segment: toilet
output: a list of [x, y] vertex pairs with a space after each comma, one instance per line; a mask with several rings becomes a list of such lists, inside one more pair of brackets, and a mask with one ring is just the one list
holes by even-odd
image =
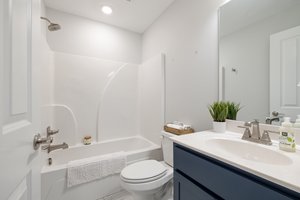
[[162, 140], [162, 146], [164, 161], [148, 160], [140, 161], [132, 164], [124, 168], [120, 174], [121, 184], [123, 188], [133, 195], [134, 200], [173, 200], [172, 193], [173, 184], [172, 180], [173, 176], [173, 143], [170, 137], [176, 136], [174, 135], [163, 131], [161, 132]]

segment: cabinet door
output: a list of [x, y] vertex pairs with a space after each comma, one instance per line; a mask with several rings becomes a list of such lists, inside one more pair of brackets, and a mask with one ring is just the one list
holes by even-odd
[[174, 200], [212, 200], [219, 199], [214, 197], [213, 196], [203, 189], [190, 181], [188, 179], [181, 175], [177, 172], [175, 172], [174, 175]]

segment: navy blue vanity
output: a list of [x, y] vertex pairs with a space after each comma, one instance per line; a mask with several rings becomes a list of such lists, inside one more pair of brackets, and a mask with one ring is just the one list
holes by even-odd
[[[300, 194], [252, 174], [230, 165], [190, 149], [174, 143], [174, 200], [206, 200], [215, 199], [238, 200], [283, 200], [300, 199]], [[300, 172], [300, 165], [299, 167], [299, 174]]]

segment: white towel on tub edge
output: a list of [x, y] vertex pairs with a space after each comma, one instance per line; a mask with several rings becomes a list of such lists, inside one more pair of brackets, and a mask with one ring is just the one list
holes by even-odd
[[67, 165], [67, 188], [72, 187], [81, 184], [90, 182], [99, 179], [115, 174], [120, 173], [125, 166], [127, 161], [125, 152], [119, 152], [111, 154], [93, 157], [83, 159], [79, 160], [70, 161]]

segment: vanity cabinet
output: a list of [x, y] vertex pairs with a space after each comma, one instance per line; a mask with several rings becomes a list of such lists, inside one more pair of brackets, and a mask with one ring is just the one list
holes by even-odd
[[210, 157], [177, 144], [174, 144], [174, 200], [206, 200], [215, 199], [238, 200], [283, 200], [300, 199], [300, 194], [262, 178]]

